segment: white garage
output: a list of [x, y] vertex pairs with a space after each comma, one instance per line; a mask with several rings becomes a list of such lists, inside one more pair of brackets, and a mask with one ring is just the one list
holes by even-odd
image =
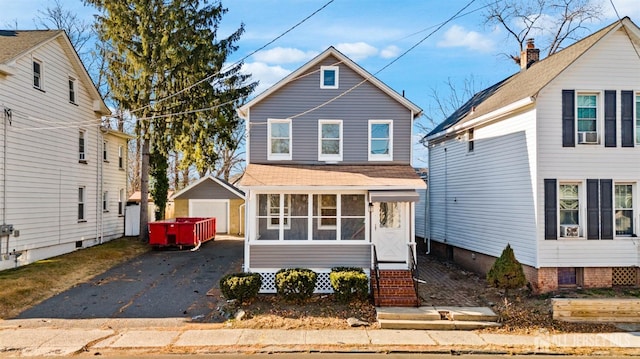
[[206, 176], [196, 181], [187, 187], [173, 195], [175, 213], [175, 217], [216, 217], [216, 232], [237, 235], [242, 235], [244, 232], [244, 193], [231, 184], [221, 179], [216, 178], [212, 176]]

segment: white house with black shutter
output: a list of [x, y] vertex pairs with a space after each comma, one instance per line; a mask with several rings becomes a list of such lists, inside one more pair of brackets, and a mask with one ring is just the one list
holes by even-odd
[[422, 140], [429, 149], [429, 236], [433, 249], [468, 267], [485, 273], [507, 244], [511, 245], [532, 286], [542, 292], [565, 286], [601, 287], [638, 284], [640, 211], [640, 29], [627, 17], [600, 30], [551, 56], [539, 61], [539, 53], [531, 39], [521, 57], [521, 71], [477, 94]]

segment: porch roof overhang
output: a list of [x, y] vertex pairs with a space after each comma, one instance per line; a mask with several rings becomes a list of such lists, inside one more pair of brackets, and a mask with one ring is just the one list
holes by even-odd
[[241, 188], [260, 190], [286, 189], [291, 190], [323, 190], [327, 189], [358, 190], [408, 190], [425, 189], [426, 185], [410, 165], [277, 165], [249, 164], [239, 184]]
[[414, 191], [370, 191], [369, 194], [370, 202], [419, 202], [419, 194]]

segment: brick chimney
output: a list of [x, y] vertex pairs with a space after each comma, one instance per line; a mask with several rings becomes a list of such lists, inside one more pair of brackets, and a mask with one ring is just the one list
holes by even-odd
[[535, 47], [533, 38], [526, 39], [526, 48], [521, 53], [520, 60], [521, 70], [524, 70], [530, 67], [534, 63], [539, 61], [540, 50]]

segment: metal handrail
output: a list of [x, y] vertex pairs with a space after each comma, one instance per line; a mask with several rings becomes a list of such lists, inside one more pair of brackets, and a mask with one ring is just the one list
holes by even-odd
[[410, 260], [409, 266], [411, 273], [412, 281], [414, 286], [414, 290], [416, 297], [416, 302], [419, 307], [420, 304], [420, 298], [418, 292], [418, 288], [417, 267], [417, 263], [415, 259], [414, 252], [413, 248], [414, 250], [415, 243], [409, 243], [408, 246], [409, 246]]
[[[379, 277], [380, 279], [380, 273], [377, 255], [376, 247], [373, 243], [372, 246], [373, 252], [374, 270], [376, 281], [377, 297], [379, 301], [380, 295], [380, 282]], [[377, 304], [376, 303], [375, 296], [374, 297], [374, 304]]]

